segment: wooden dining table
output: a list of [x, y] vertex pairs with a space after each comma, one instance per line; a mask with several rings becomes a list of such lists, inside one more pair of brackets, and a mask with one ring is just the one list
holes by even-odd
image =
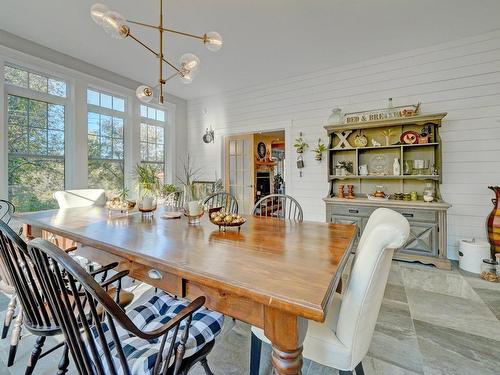
[[356, 226], [351, 225], [288, 221], [275, 218], [248, 216], [240, 231], [234, 228], [222, 232], [204, 216], [198, 225], [189, 224], [186, 218], [174, 219], [162, 219], [163, 209], [159, 208], [152, 217], [137, 212], [108, 214], [106, 207], [88, 207], [53, 210], [18, 215], [17, 219], [25, 224], [25, 233], [29, 238], [42, 237], [51, 240], [63, 249], [78, 243], [78, 254], [101, 264], [118, 261], [120, 270], [129, 270], [131, 277], [183, 298], [192, 299], [204, 295], [207, 307], [239, 320], [264, 329], [265, 335], [272, 343], [272, 364], [276, 374], [300, 374], [302, 363], [302, 345], [307, 329], [308, 320], [323, 322], [358, 232]]

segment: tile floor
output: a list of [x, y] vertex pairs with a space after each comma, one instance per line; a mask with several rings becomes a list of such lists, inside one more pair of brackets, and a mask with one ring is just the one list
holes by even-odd
[[[416, 374], [433, 375], [500, 375], [500, 284], [488, 283], [471, 274], [459, 271], [455, 265], [453, 270], [448, 272], [421, 265], [398, 262], [394, 262], [370, 350], [363, 364], [367, 375], [412, 375]], [[248, 374], [249, 360], [250, 329], [248, 325], [238, 322], [229, 333], [221, 337], [208, 360], [215, 374], [232, 375]], [[5, 369], [9, 344], [7, 339], [0, 341], [0, 375], [22, 374], [34, 341], [27, 333], [19, 348], [17, 360], [13, 368]], [[59, 352], [55, 352], [39, 362], [36, 373], [42, 375], [55, 373]], [[308, 360], [304, 360], [303, 375], [322, 375], [337, 374], [336, 370], [325, 367]], [[269, 359], [270, 347], [263, 344], [261, 374], [271, 374]], [[0, 318], [2, 322], [7, 299], [0, 295]], [[204, 375], [203, 369], [197, 367], [192, 371], [192, 375]]]

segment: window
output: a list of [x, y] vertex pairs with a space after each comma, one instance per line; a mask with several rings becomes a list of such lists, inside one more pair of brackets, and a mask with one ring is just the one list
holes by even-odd
[[65, 119], [65, 106], [14, 95], [7, 95], [8, 141], [8, 190], [9, 198], [20, 212], [48, 209], [58, 207], [52, 196], [55, 191], [64, 189], [64, 141]]
[[152, 165], [160, 170], [160, 179], [163, 184], [165, 181], [165, 123], [165, 111], [148, 106], [142, 105], [140, 107], [141, 120], [140, 129], [140, 143], [141, 163]]
[[19, 68], [7, 65], [5, 65], [4, 70], [5, 83], [43, 93], [59, 97], [66, 98], [66, 84], [64, 81], [42, 75]]
[[90, 188], [103, 188], [109, 191], [118, 191], [124, 188], [124, 122], [125, 100], [119, 97], [89, 89], [87, 91], [88, 116], [87, 120], [88, 126], [88, 184]]

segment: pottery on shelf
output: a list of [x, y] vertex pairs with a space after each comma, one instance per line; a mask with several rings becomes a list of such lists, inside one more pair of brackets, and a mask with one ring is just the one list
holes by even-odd
[[491, 258], [495, 260], [495, 254], [500, 253], [500, 186], [489, 186], [488, 188], [492, 190], [495, 194], [495, 198], [492, 200], [494, 207], [487, 219], [488, 238], [491, 248]]

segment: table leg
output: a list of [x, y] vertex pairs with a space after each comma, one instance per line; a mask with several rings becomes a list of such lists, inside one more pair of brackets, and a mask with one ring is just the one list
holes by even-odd
[[300, 375], [303, 361], [302, 354], [302, 346], [307, 330], [307, 320], [271, 307], [265, 308], [264, 329], [266, 337], [272, 342], [272, 364], [276, 375]]

